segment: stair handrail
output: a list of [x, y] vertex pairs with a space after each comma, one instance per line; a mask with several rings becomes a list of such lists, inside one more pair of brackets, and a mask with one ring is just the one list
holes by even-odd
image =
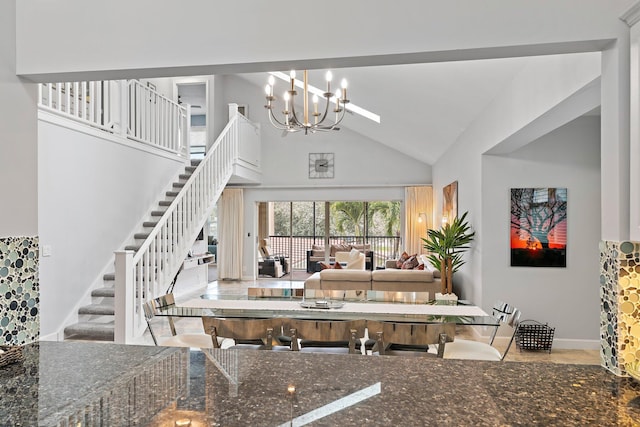
[[115, 261], [115, 303], [114, 342], [119, 343], [129, 343], [142, 334], [146, 326], [143, 307], [145, 303], [165, 293], [181, 266], [199, 232], [202, 228], [231, 176], [238, 151], [238, 115], [232, 117], [212, 146], [144, 241], [136, 252], [125, 250], [116, 252]]

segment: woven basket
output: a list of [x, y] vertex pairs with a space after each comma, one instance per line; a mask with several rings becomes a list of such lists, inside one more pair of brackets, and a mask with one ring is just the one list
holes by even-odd
[[0, 345], [0, 349], [4, 352], [0, 354], [0, 367], [8, 365], [14, 363], [23, 361], [23, 354], [21, 346], [4, 346]]
[[548, 324], [543, 324], [534, 320], [524, 320], [519, 323], [515, 338], [517, 347], [521, 350], [541, 350], [548, 351], [550, 354], [555, 328], [548, 327]]

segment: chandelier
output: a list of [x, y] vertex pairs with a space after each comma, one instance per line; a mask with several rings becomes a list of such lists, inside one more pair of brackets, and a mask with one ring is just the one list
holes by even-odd
[[[326, 72], [326, 92], [322, 93], [321, 90], [308, 86], [308, 72], [304, 69], [302, 82], [303, 90], [303, 112], [296, 112], [295, 106], [297, 93], [296, 85], [301, 83], [296, 81], [296, 71], [290, 71], [290, 89], [283, 94], [284, 109], [280, 120], [274, 113], [274, 103], [278, 99], [273, 95], [274, 91], [275, 77], [271, 75], [265, 88], [267, 102], [265, 106], [270, 122], [275, 128], [289, 132], [304, 131], [305, 135], [319, 131], [339, 130], [338, 124], [343, 120], [346, 109], [345, 105], [350, 102], [347, 98], [347, 82], [344, 78], [341, 83], [341, 89], [338, 89], [335, 95], [331, 92], [331, 86], [332, 74], [330, 70]], [[318, 93], [325, 98], [323, 112], [318, 108], [319, 98]], [[315, 92], [312, 97], [313, 111], [309, 112], [309, 92]], [[331, 109], [335, 115], [332, 120], [328, 118], [334, 115], [329, 112], [331, 101], [335, 102], [335, 108]]]

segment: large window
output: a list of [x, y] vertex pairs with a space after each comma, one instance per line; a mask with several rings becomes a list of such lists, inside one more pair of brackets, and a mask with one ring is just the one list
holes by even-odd
[[[324, 245], [326, 239], [330, 243], [365, 243], [370, 245], [376, 259], [376, 265], [383, 265], [384, 260], [397, 256], [400, 238], [400, 201], [375, 201], [371, 202], [351, 201], [328, 202], [319, 201], [315, 202], [269, 202], [269, 235], [271, 247], [278, 253], [289, 255], [293, 269], [306, 269], [306, 251], [311, 249], [313, 245]], [[328, 211], [328, 233], [326, 233], [326, 215]]]

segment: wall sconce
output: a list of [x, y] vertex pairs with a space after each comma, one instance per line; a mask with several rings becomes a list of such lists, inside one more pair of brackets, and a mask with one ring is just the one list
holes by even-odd
[[420, 212], [417, 219], [418, 223], [421, 223], [426, 222], [426, 213], [422, 212]]
[[446, 215], [445, 214], [442, 218], [442, 224], [443, 226], [447, 224], [448, 223], [448, 219]]

